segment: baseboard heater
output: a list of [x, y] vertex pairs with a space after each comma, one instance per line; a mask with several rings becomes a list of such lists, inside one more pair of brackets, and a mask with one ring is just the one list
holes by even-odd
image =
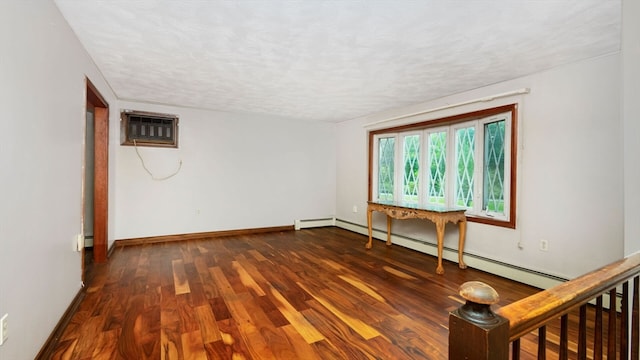
[[[569, 279], [506, 263], [478, 255], [465, 252], [464, 257], [465, 263], [470, 267], [542, 289], [549, 289], [562, 283], [569, 281]], [[433, 256], [437, 256], [437, 244], [410, 237], [392, 233], [392, 243]], [[367, 226], [340, 219], [335, 219], [335, 226], [367, 236], [368, 236], [368, 230]], [[374, 244], [374, 246], [383, 246], [387, 235], [386, 229], [379, 229], [373, 228], [372, 234], [375, 240], [380, 240], [383, 244]], [[457, 263], [457, 249], [444, 247], [443, 256], [444, 259]], [[622, 295], [621, 291], [618, 287], [616, 294], [616, 303], [617, 309], [621, 309]], [[609, 309], [609, 293], [602, 294], [605, 309]], [[595, 298], [588, 303], [595, 305]]]
[[[568, 279], [517, 266], [466, 252], [464, 254], [466, 264], [471, 267], [520, 282], [543, 289], [547, 289], [567, 281]], [[435, 243], [430, 242], [410, 237], [392, 233], [392, 243], [402, 246], [433, 256], [437, 256], [437, 247]], [[336, 226], [345, 229], [364, 235], [368, 235], [368, 228], [363, 225], [340, 219], [336, 219]], [[450, 248], [445, 246], [442, 258], [457, 263], [457, 249]], [[384, 230], [373, 228], [373, 235], [374, 239], [386, 241], [386, 229]]]
[[329, 226], [336, 226], [336, 221], [335, 217], [327, 217], [329, 218], [311, 219], [295, 220], [294, 224], [295, 230], [298, 230], [306, 228], [324, 227]]

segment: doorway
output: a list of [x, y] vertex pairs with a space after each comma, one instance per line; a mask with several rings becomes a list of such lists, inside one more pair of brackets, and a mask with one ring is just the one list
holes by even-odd
[[87, 102], [86, 107], [85, 142], [84, 179], [83, 228], [84, 248], [82, 249], [83, 269], [83, 275], [86, 270], [86, 266], [93, 262], [93, 237], [94, 215], [94, 165], [95, 129], [94, 122], [95, 124], [94, 106]]
[[[108, 131], [109, 126], [108, 113], [108, 105], [92, 83], [87, 78], [86, 83], [86, 112], [85, 167], [84, 184], [85, 184], [83, 225], [85, 242], [90, 239], [93, 246], [92, 254], [94, 263], [106, 262], [107, 258], [108, 234], [108, 149], [109, 138]], [[83, 275], [84, 276], [85, 252], [83, 248]]]

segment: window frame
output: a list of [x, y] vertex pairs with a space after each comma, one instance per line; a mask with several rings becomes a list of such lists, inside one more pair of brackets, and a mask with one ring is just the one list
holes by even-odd
[[[483, 198], [484, 160], [484, 124], [491, 122], [489, 118], [508, 112], [511, 118], [505, 129], [505, 169], [504, 190], [506, 195], [504, 201], [505, 214], [509, 214], [506, 219], [497, 218], [483, 209], [477, 213], [467, 215], [467, 221], [514, 229], [516, 228], [517, 169], [518, 127], [517, 114], [518, 104], [514, 103], [450, 116], [449, 116], [402, 125], [372, 130], [368, 132], [369, 145], [368, 158], [368, 200], [372, 202], [373, 194], [377, 194], [378, 180], [373, 177], [377, 176], [378, 166], [377, 161], [378, 151], [376, 144], [378, 138], [395, 137], [396, 146], [409, 132], [425, 131], [423, 133], [436, 132], [444, 127], [449, 127], [466, 122], [477, 121], [482, 130], [475, 140], [475, 157], [482, 160], [482, 166], [478, 166], [474, 159], [474, 201], [479, 201], [482, 209]], [[419, 192], [423, 195], [428, 191], [427, 185], [428, 177], [425, 172], [429, 170], [425, 161], [428, 156], [428, 150], [421, 146], [421, 160], [420, 165], [426, 169], [419, 169], [422, 175]], [[394, 189], [398, 189], [398, 185], [395, 181], [402, 181], [402, 174], [398, 174], [397, 166], [402, 163], [404, 145], [400, 144], [400, 151], [394, 154], [394, 164], [395, 170]], [[449, 131], [447, 135], [447, 157], [454, 156], [455, 148], [451, 140], [455, 135], [455, 131]], [[447, 194], [454, 190], [452, 181], [448, 180], [445, 183]], [[398, 199], [403, 194], [395, 194]], [[480, 184], [475, 183], [479, 178]]]

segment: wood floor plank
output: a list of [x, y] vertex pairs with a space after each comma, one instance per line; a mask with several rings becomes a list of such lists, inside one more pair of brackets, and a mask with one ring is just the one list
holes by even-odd
[[74, 354], [74, 356], [81, 359], [92, 356], [95, 345], [95, 334], [101, 334], [103, 326], [105, 321], [103, 316], [94, 316], [96, 317], [91, 317], [83, 324], [76, 348], [77, 354]]
[[177, 312], [176, 312], [179, 318], [179, 329], [183, 332], [192, 332], [199, 329], [199, 327], [195, 312], [193, 304], [189, 297], [190, 293], [176, 296]]
[[195, 308], [196, 316], [198, 320], [203, 342], [205, 344], [212, 342], [221, 340], [220, 332], [217, 326], [217, 323], [210, 306], [207, 304]]
[[202, 281], [196, 268], [194, 263], [190, 263], [184, 265], [185, 274], [189, 280], [188, 281], [190, 291], [188, 299], [191, 301], [191, 305], [195, 307], [200, 306], [207, 303], [207, 299], [203, 285]]
[[232, 316], [223, 298], [221, 297], [217, 297], [209, 300], [209, 304], [213, 312], [214, 316], [218, 321], [222, 320], [226, 320], [232, 318]]
[[280, 327], [285, 326], [290, 324], [286, 318], [269, 297], [270, 296], [262, 296], [254, 299], [257, 304], [269, 319], [275, 327]]
[[78, 342], [78, 338], [75, 338], [71, 340], [60, 341], [56, 349], [52, 355], [52, 360], [65, 360], [76, 359], [77, 357], [74, 358], [73, 355], [75, 351], [75, 348]]
[[[366, 359], [375, 358], [368, 350], [363, 348], [363, 344], [362, 337], [353, 331], [347, 324], [337, 317], [329, 310], [315, 300], [309, 300], [310, 308], [302, 312], [304, 316], [325, 335], [326, 339], [312, 344], [315, 351], [319, 354], [322, 359]], [[385, 358], [390, 359], [402, 359], [402, 357], [391, 357], [390, 354], [384, 354]]]
[[237, 271], [239, 278], [246, 288], [251, 289], [255, 292], [257, 296], [265, 296], [266, 294], [264, 291], [242, 265], [237, 261], [233, 261], [232, 264], [233, 268]]
[[[397, 246], [375, 246], [368, 251], [364, 246], [368, 237], [334, 227], [221, 237], [117, 247], [106, 264], [89, 264], [86, 275], [87, 294], [62, 334], [51, 358], [72, 360], [95, 359], [306, 359], [397, 359], [438, 360], [447, 358], [448, 314], [462, 304], [457, 288], [466, 281], [480, 280], [494, 287], [500, 295], [499, 307], [535, 293], [537, 289], [470, 268], [462, 271], [455, 263], [444, 261], [445, 275], [435, 275], [436, 258]], [[536, 333], [523, 337], [521, 359], [535, 359]], [[547, 355], [557, 355], [557, 336], [560, 326], [551, 324], [548, 330]], [[578, 321], [570, 315], [570, 324]]]
[[184, 358], [182, 348], [182, 339], [178, 332], [170, 328], [163, 327], [161, 330], [161, 347], [160, 352], [162, 360], [169, 360], [182, 359]]
[[291, 357], [296, 359], [317, 360], [324, 360], [316, 352], [314, 347], [306, 341], [296, 329], [290, 324], [280, 327], [280, 328], [283, 333], [287, 338], [290, 345], [295, 356]]
[[350, 315], [340, 310], [329, 300], [312, 291], [302, 284], [297, 284], [312, 296], [312, 297], [345, 323], [365, 339], [368, 340], [381, 335], [378, 331], [361, 320]]
[[410, 280], [417, 280], [417, 278], [413, 276], [390, 266], [382, 266], [383, 270], [398, 277]]
[[221, 333], [221, 341], [219, 341], [205, 345], [205, 349], [212, 360], [213, 359], [253, 359], [247, 346], [239, 332], [236, 322], [232, 319], [218, 321], [218, 327]]
[[117, 340], [120, 336], [120, 332], [119, 328], [114, 330], [103, 331], [97, 333], [97, 338], [95, 342], [95, 347], [92, 349], [91, 358], [95, 360], [110, 360], [116, 357], [117, 347], [116, 348]]
[[258, 261], [270, 261], [258, 251], [253, 249], [248, 250], [248, 252], [251, 256], [252, 256]]
[[190, 293], [190, 289], [189, 284], [186, 273], [184, 267], [184, 261], [181, 259], [172, 260], [173, 276], [175, 290], [175, 294], [178, 295]]
[[262, 358], [275, 358], [264, 338], [261, 335], [251, 316], [244, 305], [243, 298], [251, 297], [248, 293], [236, 294], [221, 268], [215, 267], [210, 269], [213, 277], [216, 282], [220, 284], [221, 291], [229, 312], [238, 325], [237, 328], [239, 333], [251, 354], [255, 357]]
[[372, 287], [363, 281], [348, 276], [342, 275], [338, 275], [339, 278], [371, 297], [379, 302], [386, 303], [386, 300]]
[[200, 331], [196, 330], [191, 332], [183, 333], [181, 337], [183, 348], [183, 356], [184, 360], [207, 360], [207, 355], [204, 348]]
[[284, 316], [309, 344], [323, 340], [324, 336], [313, 327], [302, 314], [295, 309], [286, 299], [283, 295], [274, 288], [271, 288], [270, 291], [276, 302], [275, 305]]
[[202, 285], [202, 290], [207, 300], [209, 300], [219, 296], [218, 290], [210, 276], [209, 270], [209, 266], [207, 261], [207, 257], [203, 256], [198, 256], [194, 258], [194, 265], [197, 271], [200, 280]]
[[119, 337], [117, 346], [119, 355], [126, 359], [143, 359], [143, 352], [139, 337], [140, 333], [140, 325], [141, 317], [144, 307], [144, 297], [139, 295], [132, 297], [130, 304], [125, 314], [121, 330], [121, 336]]
[[297, 358], [287, 337], [284, 333], [271, 322], [267, 315], [263, 312], [261, 307], [255, 302], [255, 297], [251, 300], [247, 300], [243, 301], [244, 306], [250, 314], [255, 325], [262, 338], [264, 338], [266, 344], [268, 344], [269, 350], [276, 359], [286, 359]]

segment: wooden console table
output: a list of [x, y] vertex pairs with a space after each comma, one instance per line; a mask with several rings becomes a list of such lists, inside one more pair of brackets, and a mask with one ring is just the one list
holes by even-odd
[[459, 228], [458, 261], [460, 269], [465, 269], [466, 265], [463, 261], [463, 254], [466, 232], [466, 222], [465, 209], [436, 206], [419, 206], [415, 204], [407, 204], [392, 202], [379, 202], [369, 201], [367, 209], [368, 232], [369, 238], [366, 248], [371, 250], [372, 244], [372, 216], [373, 210], [387, 214], [387, 246], [391, 245], [391, 219], [408, 219], [413, 218], [426, 219], [431, 221], [436, 224], [438, 256], [437, 274], [444, 274], [444, 269], [442, 265], [442, 261], [443, 245], [445, 226], [447, 222], [457, 223]]

